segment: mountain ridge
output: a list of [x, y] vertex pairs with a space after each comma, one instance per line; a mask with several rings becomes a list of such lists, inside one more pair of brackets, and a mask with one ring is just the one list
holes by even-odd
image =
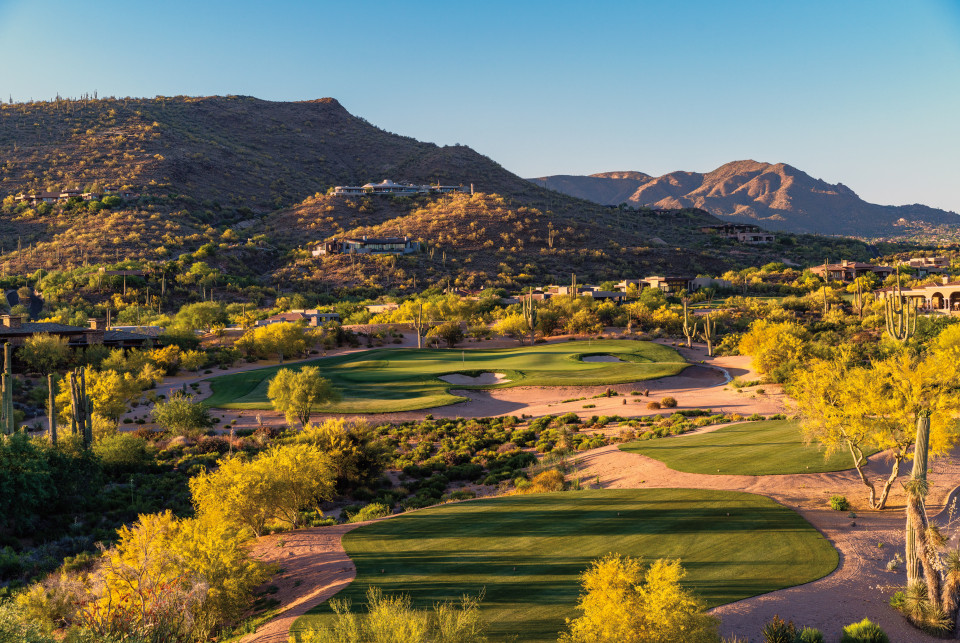
[[638, 171], [603, 172], [587, 176], [559, 175], [529, 179], [534, 184], [606, 205], [628, 204], [638, 207], [667, 208], [693, 207], [702, 209], [719, 218], [736, 222], [754, 223], [775, 231], [858, 236], [883, 236], [894, 234], [901, 219], [911, 222], [960, 226], [960, 214], [919, 204], [895, 206], [868, 203], [843, 183], [830, 184], [786, 163], [767, 163], [750, 160], [731, 161], [707, 173], [677, 171], [654, 177]]

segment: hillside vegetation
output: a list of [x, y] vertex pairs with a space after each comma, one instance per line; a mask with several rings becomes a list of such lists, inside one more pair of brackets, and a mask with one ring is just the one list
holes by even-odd
[[[702, 209], [680, 208], [651, 212], [607, 207], [533, 185], [465, 146], [439, 146], [386, 132], [349, 113], [334, 98], [280, 104], [247, 97], [230, 96], [200, 98], [106, 99], [0, 105], [0, 272], [21, 274], [133, 260], [152, 265], [178, 260], [187, 267], [200, 258], [215, 270], [276, 287], [304, 286], [323, 293], [355, 288], [407, 291], [432, 285], [519, 287], [544, 281], [567, 281], [574, 271], [582, 283], [657, 273], [708, 274], [772, 261], [819, 262], [826, 255], [866, 259], [878, 253], [872, 248], [843, 241], [785, 239], [768, 248], [750, 248], [699, 231], [719, 221]], [[314, 244], [336, 237], [363, 236], [408, 236], [422, 243], [423, 252], [407, 257], [310, 256]], [[382, 180], [471, 185], [476, 193], [417, 197], [332, 197], [325, 192], [336, 184], [360, 184]], [[72, 187], [95, 191], [125, 188], [139, 196], [32, 206], [15, 203], [15, 194]], [[639, 181], [646, 176], [624, 172], [611, 181]]]

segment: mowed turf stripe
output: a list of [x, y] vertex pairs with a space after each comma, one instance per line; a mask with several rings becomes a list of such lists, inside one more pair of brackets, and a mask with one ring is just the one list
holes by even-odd
[[[661, 461], [671, 469], [690, 473], [740, 475], [774, 475], [831, 472], [853, 468], [849, 453], [841, 451], [828, 455], [819, 444], [805, 444], [797, 421], [785, 420], [774, 420], [742, 423], [725, 427], [706, 433], [636, 441], [623, 444], [618, 448], [624, 451], [641, 454]], [[871, 456], [876, 450], [866, 452]]]
[[[360, 528], [344, 536], [344, 547], [358, 568], [357, 578], [340, 596], [362, 609], [367, 586], [376, 585], [388, 593], [409, 593], [417, 605], [427, 607], [436, 602], [485, 591], [482, 611], [496, 641], [516, 634], [521, 641], [555, 641], [566, 617], [574, 617], [580, 574], [597, 558], [611, 552], [641, 557], [650, 562], [660, 557], [680, 558], [688, 572], [685, 582], [713, 606], [814, 580], [832, 572], [839, 558], [831, 544], [799, 515], [765, 497], [736, 492], [676, 489], [598, 490], [507, 497], [452, 504], [410, 513]], [[329, 621], [329, 605], [323, 604], [296, 622], [295, 629]]]

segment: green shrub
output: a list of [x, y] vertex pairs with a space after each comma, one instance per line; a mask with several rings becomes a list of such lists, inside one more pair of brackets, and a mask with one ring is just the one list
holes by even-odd
[[677, 400], [674, 398], [669, 396], [661, 399], [660, 403], [663, 408], [675, 408], [677, 405]]
[[847, 499], [843, 496], [839, 495], [835, 495], [830, 498], [830, 506], [832, 510], [839, 511], [847, 511], [850, 509], [850, 505]]
[[824, 638], [822, 632], [816, 628], [804, 627], [804, 629], [797, 634], [796, 643], [824, 643]]
[[647, 409], [655, 410], [661, 408], [661, 403], [656, 401], [652, 401], [647, 404]]
[[764, 643], [796, 643], [797, 635], [796, 627], [791, 620], [785, 622], [776, 614], [764, 627], [762, 632]]
[[361, 522], [378, 518], [382, 518], [391, 515], [391, 510], [389, 506], [375, 502], [365, 506], [355, 513], [351, 514], [347, 514], [349, 523]]
[[120, 473], [138, 471], [151, 464], [152, 458], [148, 450], [148, 444], [145, 439], [128, 433], [119, 433], [104, 438], [93, 446], [93, 451], [100, 459], [105, 470], [114, 473]]
[[843, 628], [841, 639], [841, 643], [890, 643], [890, 639], [880, 627], [865, 618], [860, 622], [849, 625]]

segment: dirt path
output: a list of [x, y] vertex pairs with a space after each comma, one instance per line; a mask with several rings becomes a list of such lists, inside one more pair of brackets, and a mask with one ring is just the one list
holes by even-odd
[[327, 600], [346, 587], [355, 578], [356, 568], [344, 550], [341, 541], [344, 534], [366, 523], [354, 523], [289, 532], [263, 537], [258, 540], [252, 551], [254, 557], [265, 562], [278, 564], [283, 570], [269, 582], [279, 589], [272, 597], [280, 602], [280, 613], [255, 632], [242, 638], [241, 643], [287, 643], [290, 629], [295, 620], [313, 607]]

